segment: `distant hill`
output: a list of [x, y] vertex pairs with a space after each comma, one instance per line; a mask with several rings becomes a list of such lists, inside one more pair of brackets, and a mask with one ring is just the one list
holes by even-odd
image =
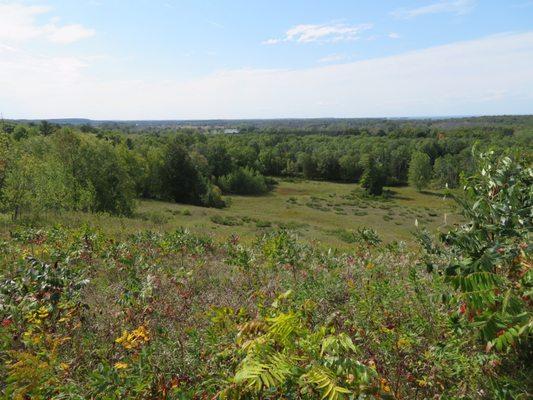
[[[533, 115], [503, 115], [499, 116], [474, 116], [448, 117], [416, 117], [394, 118], [338, 118], [278, 119], [240, 119], [226, 120], [222, 119], [202, 120], [95, 120], [80, 118], [46, 119], [52, 123], [63, 125], [79, 126], [86, 125], [108, 129], [118, 129], [132, 132], [144, 130], [168, 128], [172, 129], [191, 128], [196, 130], [235, 129], [241, 133], [259, 131], [275, 131], [280, 130], [289, 131], [324, 132], [346, 131], [352, 129], [371, 128], [375, 130], [389, 130], [396, 127], [405, 126], [435, 128], [444, 130], [462, 127], [528, 127], [533, 128]], [[22, 119], [12, 121], [26, 123], [38, 123], [42, 120]]]

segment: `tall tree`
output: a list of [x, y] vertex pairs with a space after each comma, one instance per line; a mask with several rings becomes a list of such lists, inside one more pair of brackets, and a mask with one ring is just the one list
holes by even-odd
[[48, 156], [43, 159], [27, 154], [19, 154], [14, 162], [7, 171], [2, 192], [2, 208], [12, 213], [13, 220], [18, 218], [23, 212], [35, 214], [48, 210], [59, 211], [73, 208], [73, 200], [71, 191], [69, 187], [69, 176], [58, 160]]
[[408, 176], [409, 184], [414, 187], [419, 191], [425, 188], [428, 184], [430, 180], [432, 172], [432, 168], [430, 158], [426, 153], [417, 151], [412, 155], [409, 167], [409, 171]]
[[375, 195], [381, 195], [386, 181], [386, 178], [383, 167], [374, 155], [370, 154], [365, 157], [364, 163], [364, 171], [361, 180], [361, 186], [365, 189], [368, 194]]
[[200, 173], [193, 163], [186, 148], [178, 141], [174, 140], [168, 144], [164, 156], [164, 160], [160, 172], [163, 194], [164, 198], [178, 202], [197, 204], [201, 204], [201, 198], [207, 191], [208, 183]]
[[44, 136], [48, 136], [54, 133], [57, 128], [58, 127], [45, 120], [42, 120], [39, 126], [39, 130], [42, 135]]
[[441, 187], [447, 186], [451, 188], [457, 187], [459, 180], [459, 173], [460, 163], [457, 157], [455, 157], [447, 153], [444, 157], [438, 157], [435, 161], [433, 169], [433, 174], [437, 185]]

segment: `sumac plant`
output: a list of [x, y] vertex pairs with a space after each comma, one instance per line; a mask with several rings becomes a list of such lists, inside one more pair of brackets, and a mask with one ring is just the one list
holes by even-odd
[[457, 291], [460, 312], [478, 328], [482, 339], [487, 345], [488, 350], [495, 348], [499, 351], [507, 349], [519, 342], [530, 343], [533, 328], [532, 305], [533, 278], [530, 239], [532, 230], [533, 196], [533, 172], [529, 160], [515, 156], [498, 156], [492, 152], [475, 155], [477, 162], [477, 173], [464, 180], [464, 196], [456, 199], [467, 222], [443, 236], [443, 241], [452, 255], [445, 269], [445, 275]]
[[359, 398], [366, 395], [384, 398], [391, 398], [390, 389], [384, 380], [380, 380], [375, 369], [357, 360], [362, 356], [361, 350], [347, 333], [335, 331], [333, 327], [325, 325], [312, 326], [309, 322], [312, 305], [308, 302], [301, 307], [293, 307], [286, 305], [291, 293], [290, 291], [279, 296], [270, 307], [265, 308], [262, 315], [238, 325], [236, 340], [236, 345], [222, 351], [225, 357], [231, 355], [239, 360], [233, 375], [229, 377], [224, 388], [219, 392], [217, 398], [222, 399], [235, 399], [252, 398], [273, 399], [286, 398], [338, 400], [343, 399]]

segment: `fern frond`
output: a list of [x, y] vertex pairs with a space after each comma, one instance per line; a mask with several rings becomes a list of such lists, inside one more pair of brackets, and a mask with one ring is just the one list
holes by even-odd
[[321, 399], [336, 400], [340, 400], [346, 398], [346, 395], [353, 393], [350, 390], [338, 385], [337, 382], [337, 378], [333, 371], [323, 366], [316, 366], [307, 373], [301, 376], [301, 378], [304, 383], [312, 385], [321, 392]]
[[284, 342], [288, 341], [288, 340], [292, 334], [300, 330], [300, 322], [299, 317], [294, 313], [290, 312], [288, 313], [283, 313], [276, 316], [277, 317], [268, 318], [267, 321], [270, 325], [268, 333], [274, 336]]
[[501, 351], [512, 345], [517, 341], [524, 337], [528, 336], [533, 330], [533, 319], [527, 313], [523, 313], [523, 317], [530, 317], [525, 323], [517, 324], [509, 328], [500, 330], [497, 334], [497, 337], [492, 340], [488, 342], [488, 349], [495, 347], [499, 351]]
[[272, 386], [273, 379], [268, 370], [268, 365], [253, 359], [248, 359], [243, 362], [237, 371], [234, 379], [235, 383], [246, 385], [248, 389], [258, 392], [265, 386], [268, 387]]
[[244, 360], [235, 375], [235, 383], [246, 385], [248, 389], [258, 392], [266, 388], [276, 387], [282, 385], [288, 378], [294, 374], [297, 369], [294, 359], [284, 354], [278, 352], [271, 354], [263, 354], [264, 358], [248, 358]]
[[239, 326], [239, 331], [237, 337], [237, 343], [241, 345], [243, 348], [247, 348], [251, 346], [255, 342], [265, 342], [265, 341], [262, 335], [266, 332], [267, 328], [267, 324], [263, 321], [259, 320], [253, 320], [245, 323]]
[[466, 275], [453, 276], [448, 278], [454, 287], [461, 292], [458, 296], [463, 298], [469, 305], [477, 309], [483, 308], [489, 304], [493, 304], [496, 300], [495, 290], [502, 284], [502, 278], [494, 273], [488, 272], [477, 272]]
[[449, 279], [455, 288], [463, 292], [473, 292], [482, 291], [495, 288], [497, 285], [501, 284], [502, 278], [496, 274], [489, 272], [475, 272], [467, 275], [449, 277]]

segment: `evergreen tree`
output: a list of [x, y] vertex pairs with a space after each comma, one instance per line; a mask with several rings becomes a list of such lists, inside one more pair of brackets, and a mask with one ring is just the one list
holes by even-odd
[[361, 180], [361, 186], [365, 189], [368, 194], [375, 195], [381, 195], [383, 191], [383, 187], [385, 184], [386, 178], [382, 166], [373, 155], [369, 155], [364, 162], [364, 171]]

